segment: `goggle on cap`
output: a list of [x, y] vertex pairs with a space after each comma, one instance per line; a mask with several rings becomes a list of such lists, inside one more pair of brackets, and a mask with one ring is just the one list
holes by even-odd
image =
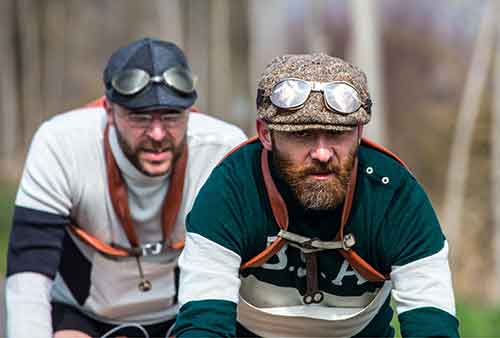
[[189, 93], [182, 92], [164, 83], [155, 83], [151, 82], [143, 89], [137, 93], [132, 95], [124, 95], [119, 93], [113, 86], [113, 80], [116, 75], [127, 70], [140, 69], [153, 76], [161, 76], [166, 70], [176, 68], [185, 69], [190, 74], [189, 66], [182, 50], [173, 43], [151, 38], [143, 38], [117, 50], [112, 54], [106, 66], [103, 74], [103, 78], [106, 90], [106, 95], [109, 100], [131, 110], [139, 110], [172, 109], [177, 110], [186, 109], [192, 106], [197, 98], [197, 94], [196, 89]]
[[328, 108], [325, 104], [323, 92], [312, 91], [303, 106], [298, 109], [281, 109], [271, 103], [270, 97], [276, 84], [284, 79], [291, 78], [317, 82], [344, 82], [350, 85], [357, 91], [362, 102], [371, 104], [367, 83], [366, 75], [357, 67], [339, 58], [320, 53], [319, 54], [285, 55], [275, 58], [265, 69], [258, 84], [257, 95], [257, 117], [265, 121], [270, 129], [289, 132], [311, 129], [322, 129], [342, 131], [354, 129], [359, 124], [363, 125], [369, 122], [371, 118], [371, 112], [362, 107], [350, 114], [340, 113]]

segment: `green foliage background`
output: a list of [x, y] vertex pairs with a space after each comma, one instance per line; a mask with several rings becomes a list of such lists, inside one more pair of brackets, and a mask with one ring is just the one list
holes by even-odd
[[0, 262], [0, 272], [4, 273], [6, 270], [6, 252], [7, 248], [11, 224], [11, 220], [14, 204], [15, 194], [16, 188], [14, 184], [9, 182], [4, 181], [0, 181], [0, 253], [1, 257]]
[[[475, 303], [469, 300], [464, 300], [458, 297], [457, 308], [457, 312], [460, 323], [460, 333], [462, 337], [500, 337], [500, 306], [490, 307]], [[2, 258], [0, 261], [0, 271], [4, 274], [6, 267], [6, 252], [7, 248], [16, 188], [14, 184], [0, 181], [0, 254]], [[393, 325], [397, 330], [397, 337], [400, 337], [399, 329], [396, 314], [393, 319]]]

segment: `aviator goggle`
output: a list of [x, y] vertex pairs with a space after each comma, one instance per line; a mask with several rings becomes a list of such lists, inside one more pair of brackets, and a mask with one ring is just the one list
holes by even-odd
[[111, 84], [112, 86], [119, 94], [128, 96], [137, 94], [147, 87], [151, 83], [160, 84], [164, 84], [174, 89], [183, 94], [192, 94], [195, 90], [194, 79], [189, 69], [178, 67], [168, 69], [160, 75], [153, 76], [144, 70], [137, 68], [128, 69], [117, 73], [112, 79]]
[[294, 78], [287, 78], [278, 82], [273, 88], [270, 98], [272, 104], [280, 108], [290, 110], [294, 110], [302, 108], [312, 91], [316, 91], [323, 92], [324, 102], [328, 109], [343, 114], [355, 113], [362, 106], [369, 114], [372, 103], [368, 98], [364, 104], [358, 92], [354, 87], [347, 83], [342, 81], [326, 82], [307, 81]]

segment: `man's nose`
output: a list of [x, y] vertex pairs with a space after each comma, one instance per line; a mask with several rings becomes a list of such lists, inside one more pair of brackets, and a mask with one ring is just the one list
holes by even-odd
[[334, 153], [333, 146], [323, 137], [319, 136], [316, 140], [312, 149], [310, 153], [311, 158], [318, 161], [323, 162], [327, 162], [331, 160], [334, 155]]
[[165, 127], [160, 120], [155, 117], [151, 122], [151, 123], [147, 131], [147, 135], [152, 139], [155, 141], [159, 141], [159, 142], [163, 141], [167, 134], [167, 132]]

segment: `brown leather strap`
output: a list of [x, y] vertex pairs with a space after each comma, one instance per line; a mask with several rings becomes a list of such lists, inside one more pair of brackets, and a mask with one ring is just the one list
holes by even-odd
[[263, 147], [261, 154], [261, 169], [263, 176], [267, 193], [269, 198], [274, 217], [280, 229], [287, 230], [289, 225], [288, 221], [288, 213], [286, 205], [282, 197], [277, 189], [271, 176], [269, 167], [268, 158], [268, 151]]
[[[104, 144], [110, 196], [115, 211], [120, 221], [130, 243], [132, 247], [138, 247], [139, 241], [133, 223], [128, 205], [128, 197], [127, 188], [113, 155], [111, 149], [108, 138], [109, 130], [109, 124], [104, 131]], [[175, 222], [177, 218], [182, 200], [182, 196], [188, 155], [187, 143], [184, 146], [182, 154], [173, 167], [170, 176], [170, 185], [163, 204], [162, 217], [162, 229], [164, 241], [168, 243], [174, 227]]]
[[[275, 219], [280, 229], [287, 230], [288, 228], [288, 212], [284, 201], [282, 197], [279, 193], [272, 179], [269, 168], [268, 157], [268, 151], [263, 148], [261, 154], [261, 170], [273, 213]], [[241, 265], [240, 269], [257, 266], [265, 262], [274, 255], [286, 244], [286, 240], [280, 237], [279, 237], [259, 254], [248, 261]], [[250, 140], [246, 142], [249, 143]]]
[[[270, 174], [268, 159], [268, 153], [264, 148], [261, 153], [261, 171], [263, 176], [266, 189], [273, 213], [276, 222], [281, 229], [287, 230], [288, 226], [288, 214], [286, 206], [274, 183]], [[382, 281], [388, 279], [372, 267], [365, 261], [352, 249], [347, 251], [342, 249], [340, 252], [356, 270], [366, 279], [370, 281]], [[356, 157], [346, 197], [341, 218], [341, 225], [339, 231], [336, 236], [337, 240], [344, 237], [344, 229], [349, 217], [356, 185], [358, 160]], [[263, 251], [240, 266], [241, 270], [252, 267], [260, 266], [277, 253], [287, 242], [284, 238], [279, 237], [267, 247]], [[361, 138], [361, 143], [387, 154], [401, 163], [407, 168], [406, 164], [402, 161], [394, 154], [385, 148], [365, 138]], [[231, 150], [224, 158], [246, 145], [257, 141], [258, 137], [252, 137]], [[358, 135], [361, 134], [358, 127]]]
[[99, 107], [103, 107], [104, 105], [105, 96], [102, 96], [90, 102], [85, 105], [84, 107], [89, 108]]
[[132, 247], [137, 247], [139, 244], [139, 240], [136, 234], [130, 212], [128, 202], [128, 193], [126, 185], [119, 170], [115, 159], [112, 153], [110, 144], [109, 143], [109, 125], [107, 125], [104, 132], [104, 150], [106, 163], [106, 167], [108, 179], [108, 189], [113, 207], [118, 218], [123, 228]]
[[342, 255], [357, 272], [367, 280], [371, 282], [382, 282], [389, 279], [389, 277], [387, 277], [382, 274], [375, 269], [367, 262], [357, 254], [354, 250], [350, 250], [346, 251], [346, 250], [341, 249], [339, 250]]
[[399, 162], [402, 166], [403, 165], [410, 173], [411, 171], [404, 161], [397, 156], [397, 155], [386, 148], [366, 138], [362, 138], [361, 142], [362, 142], [363, 145], [370, 147], [379, 151], [385, 154]]
[[[303, 253], [306, 261], [306, 273], [307, 271], [306, 280], [306, 296], [314, 297], [312, 296], [319, 291], [318, 282], [318, 273], [317, 252], [312, 252], [308, 253]], [[309, 302], [304, 296], [305, 303], [308, 304], [315, 302], [312, 297]]]
[[260, 253], [240, 266], [240, 271], [250, 267], [255, 267], [259, 266], [264, 263], [277, 253], [277, 252], [283, 248], [287, 241], [280, 237], [279, 237], [267, 247]]
[[[280, 228], [286, 230], [288, 227], [288, 214], [285, 202], [279, 193], [272, 179], [270, 172], [268, 160], [268, 151], [263, 148], [261, 154], [261, 168], [267, 193], [276, 222]], [[345, 257], [353, 268], [357, 271], [366, 279], [373, 282], [388, 279], [372, 267], [351, 249], [349, 250], [339, 249], [341, 254]], [[336, 236], [338, 240], [344, 236], [344, 229], [349, 217], [352, 205], [356, 184], [358, 161], [356, 157], [348, 187], [341, 217], [341, 223], [339, 231]], [[279, 238], [269, 246], [265, 250], [242, 265], [240, 269], [257, 266], [261, 265], [280, 250], [287, 242], [283, 238]]]
[[104, 243], [104, 242], [98, 240], [93, 236], [92, 236], [80, 228], [74, 225], [69, 225], [69, 229], [84, 242], [88, 245], [94, 248], [100, 252], [110, 256], [117, 257], [126, 257], [131, 256], [129, 252], [125, 250], [116, 248]]
[[[133, 249], [139, 247], [139, 240], [134, 227], [128, 204], [128, 194], [126, 185], [111, 150], [108, 137], [109, 133], [109, 125], [107, 125], [104, 132], [104, 150], [108, 180], [108, 189], [113, 207], [118, 218]], [[163, 203], [162, 216], [162, 232], [164, 241], [173, 249], [182, 249], [184, 246], [184, 240], [172, 243], [170, 238], [179, 212], [182, 199], [188, 155], [188, 151], [187, 144], [185, 144], [181, 155], [173, 167], [170, 175], [170, 185]], [[86, 243], [102, 253], [111, 256], [123, 257], [133, 255], [125, 250], [113, 247], [103, 242], [86, 232], [78, 226], [71, 225], [70, 230]], [[103, 97], [86, 106], [102, 106]]]
[[357, 179], [358, 158], [356, 157], [354, 161], [350, 179], [348, 185], [345, 199], [341, 216], [341, 222], [339, 230], [336, 237], [336, 240], [340, 240], [344, 238], [344, 229], [350, 215], [353, 200]]
[[[366, 279], [371, 282], [380, 282], [388, 279], [374, 268], [357, 254], [353, 249], [348, 250], [340, 249], [338, 250], [342, 255], [348, 261], [350, 265]], [[344, 238], [344, 231], [351, 209], [356, 185], [358, 161], [356, 158], [347, 191], [342, 213], [340, 229], [336, 237], [337, 240]]]
[[181, 156], [177, 160], [171, 171], [170, 184], [163, 204], [162, 219], [163, 239], [168, 243], [170, 247], [179, 243], [171, 243], [171, 239], [170, 237], [173, 231], [175, 223], [177, 219], [181, 205], [184, 185], [186, 168], [187, 167], [188, 151], [187, 143], [185, 143]]
[[226, 154], [224, 156], [219, 163], [219, 164], [225, 159], [232, 154], [244, 146], [248, 144], [256, 142], [258, 140], [258, 136], [254, 136], [236, 146], [232, 149]]

